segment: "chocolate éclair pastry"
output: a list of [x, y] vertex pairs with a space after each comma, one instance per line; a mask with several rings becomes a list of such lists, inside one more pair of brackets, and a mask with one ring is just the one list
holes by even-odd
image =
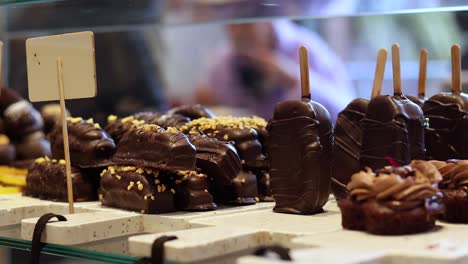
[[199, 104], [194, 104], [196, 105], [183, 105], [173, 108], [167, 112], [167, 114], [172, 115], [176, 114], [181, 115], [187, 117], [191, 120], [202, 118], [213, 118], [217, 116], [209, 109]]
[[441, 178], [439, 173], [430, 162], [426, 164], [414, 167], [408, 166], [397, 168], [388, 167], [374, 173], [369, 168], [353, 175], [348, 186], [350, 193], [349, 197], [340, 200], [338, 204], [342, 214], [342, 226], [346, 229], [366, 231], [370, 233], [381, 235], [397, 235], [424, 232], [434, 227], [436, 217], [443, 212], [442, 195], [436, 187], [437, 183]]
[[468, 223], [468, 160], [462, 160], [436, 161], [434, 160], [430, 163], [434, 164], [442, 175], [443, 180], [440, 182], [439, 187], [441, 191], [444, 195], [442, 201], [446, 208], [445, 213], [441, 217], [444, 221], [459, 223]]
[[172, 212], [176, 211], [174, 199], [175, 190], [170, 187], [170, 178], [156, 170], [148, 168], [143, 168], [132, 166], [110, 166], [102, 172], [99, 191], [99, 198], [102, 204], [106, 206], [139, 212], [149, 214], [156, 214]]
[[[84, 120], [80, 117], [74, 118], [69, 117], [67, 120], [67, 125], [69, 138], [70, 156], [72, 165], [82, 168], [89, 168], [104, 167], [110, 165], [111, 163], [110, 159], [114, 153], [116, 148], [114, 141], [97, 123], [94, 123], [92, 119]], [[49, 135], [49, 139], [51, 144], [52, 156], [57, 159], [64, 158], [64, 154], [62, 130], [62, 125], [57, 125]]]
[[[46, 135], [50, 133], [56, 125], [61, 124], [61, 113], [60, 104], [52, 103], [51, 104], [47, 104], [42, 107], [40, 111], [40, 113], [43, 119], [44, 125], [44, 132]], [[70, 117], [70, 112], [66, 109], [66, 117]]]
[[145, 123], [145, 121], [144, 120], [140, 120], [134, 117], [135, 116], [130, 116], [123, 118], [117, 118], [117, 116], [113, 115], [109, 115], [107, 119], [107, 124], [104, 129], [112, 138], [116, 144], [119, 142], [122, 137], [132, 126], [137, 125], [141, 125]]
[[190, 142], [187, 136], [181, 133], [175, 132], [170, 132], [154, 124], [145, 124], [140, 126], [134, 126], [124, 134], [119, 143], [112, 161], [120, 165], [129, 165], [154, 168], [156, 169], [173, 171], [182, 170], [191, 170], [195, 169], [196, 156], [196, 149]]
[[5, 131], [9, 138], [13, 141], [20, 140], [25, 136], [34, 132], [41, 131], [43, 128], [43, 121], [41, 115], [28, 101], [22, 100], [8, 106], [3, 113], [3, 118]]
[[175, 202], [177, 210], [196, 211], [205, 211], [214, 210], [218, 207], [214, 202], [213, 197], [209, 191], [210, 187], [210, 182], [208, 176], [205, 174], [194, 171], [177, 171], [175, 174]]
[[[344, 110], [339, 113], [337, 119], [334, 131], [334, 139], [335, 139], [333, 151], [335, 165], [333, 168], [333, 176], [336, 180], [345, 185], [349, 182], [351, 175], [360, 171], [360, 155], [362, 143], [362, 129], [360, 125], [361, 120], [365, 117], [369, 102], [370, 101], [362, 98], [358, 98], [349, 103]], [[337, 199], [343, 198], [346, 193], [341, 190], [340, 186], [332, 182], [331, 187], [332, 192]]]
[[[36, 159], [33, 165], [30, 169], [26, 177], [26, 185], [24, 191], [25, 195], [47, 200], [60, 201], [67, 201], [67, 191], [65, 167], [65, 160], [52, 160], [46, 157]], [[75, 202], [92, 201], [97, 199], [97, 192], [99, 181], [98, 177], [91, 175], [84, 174], [78, 167], [72, 167], [73, 198]]]
[[408, 164], [413, 159], [423, 159], [425, 155], [424, 136], [424, 128], [425, 122], [423, 113], [421, 108], [402, 95], [390, 96], [377, 96], [369, 102], [367, 113], [365, 118], [361, 120], [362, 134], [362, 146], [360, 156], [360, 163], [362, 168], [367, 166], [374, 170], [388, 165], [387, 157], [390, 157], [400, 164]]
[[45, 137], [44, 133], [42, 131], [38, 131], [28, 135], [24, 137], [19, 141], [15, 142], [16, 152], [16, 160], [33, 160], [45, 156], [50, 157], [52, 156], [50, 143]]
[[425, 129], [427, 155], [427, 159], [443, 160], [454, 159], [468, 159], [468, 95], [463, 93], [459, 94], [447, 93], [440, 93], [431, 97], [424, 103], [423, 110], [426, 117], [429, 121], [429, 127]]
[[332, 170], [331, 166], [333, 139], [333, 126], [328, 111], [320, 104], [309, 99], [280, 102], [276, 105], [273, 115], [267, 126], [268, 133], [267, 146], [267, 151], [270, 164], [270, 180], [271, 190], [275, 203], [274, 211], [279, 213], [312, 214], [322, 212], [322, 208], [328, 200]]
[[9, 138], [5, 135], [4, 134], [0, 134], [0, 165], [8, 165], [12, 163], [15, 160], [16, 156], [16, 150], [14, 145], [9, 143], [10, 142]]

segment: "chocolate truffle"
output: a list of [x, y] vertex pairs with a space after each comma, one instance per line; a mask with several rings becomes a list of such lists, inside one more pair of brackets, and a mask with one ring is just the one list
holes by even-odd
[[41, 116], [39, 112], [28, 102], [24, 100], [21, 100], [7, 107], [3, 113], [5, 131], [9, 138], [13, 141], [20, 140], [25, 136], [32, 133], [43, 130], [43, 121]]
[[101, 173], [101, 179], [99, 193], [99, 198], [104, 206], [119, 208], [149, 214], [158, 214], [176, 211], [174, 200], [174, 189], [169, 187], [170, 181], [169, 177], [160, 173], [159, 171], [147, 168], [142, 168], [131, 166], [110, 166]]
[[342, 214], [342, 226], [346, 229], [366, 231], [370, 233], [382, 235], [397, 235], [424, 232], [434, 227], [435, 219], [444, 209], [441, 199], [442, 195], [435, 186], [441, 177], [430, 173], [429, 165], [416, 166], [419, 170], [408, 166], [400, 168], [387, 167], [374, 174], [369, 168], [353, 175], [348, 186], [350, 193], [349, 198], [341, 199], [338, 204]]
[[[60, 104], [47, 104], [42, 107], [40, 112], [44, 122], [44, 132], [46, 135], [50, 133], [56, 125], [60, 125], [61, 123], [61, 109]], [[67, 117], [71, 116], [68, 110], [66, 110], [66, 117]]]
[[202, 118], [212, 118], [216, 117], [214, 113], [212, 111], [205, 107], [199, 104], [194, 104], [196, 105], [183, 105], [173, 108], [167, 112], [167, 114], [172, 115], [176, 114], [181, 115], [187, 117], [191, 120]]
[[157, 169], [173, 171], [182, 170], [193, 170], [195, 167], [195, 158], [196, 150], [185, 134], [169, 132], [162, 128], [156, 125], [146, 125], [134, 126], [128, 132], [124, 134], [119, 143], [115, 154], [112, 159], [116, 164], [125, 165], [131, 165], [143, 167], [149, 167]]
[[366, 116], [361, 122], [362, 132], [362, 145], [360, 157], [360, 163], [362, 168], [367, 166], [373, 169], [381, 168], [389, 164], [387, 158], [391, 158], [400, 164], [407, 164], [413, 159], [423, 159], [425, 155], [424, 136], [424, 117], [422, 109], [405, 97], [396, 95], [398, 96], [378, 96], [372, 99], [369, 103]]
[[[37, 159], [32, 167], [29, 171], [26, 178], [26, 186], [24, 191], [24, 195], [36, 197], [43, 199], [57, 201], [67, 201], [67, 189], [65, 167], [65, 160], [51, 160], [46, 157]], [[85, 175], [77, 167], [72, 167], [73, 198], [75, 202], [90, 201], [97, 199], [98, 178], [90, 175]]]
[[294, 100], [282, 102], [276, 105], [273, 116], [267, 125], [268, 134], [267, 147], [270, 164], [271, 190], [275, 203], [274, 211], [281, 213], [310, 214], [322, 212], [322, 208], [328, 200], [331, 177], [331, 168], [333, 137], [333, 126], [328, 112], [322, 105], [307, 99], [301, 100]]
[[[365, 99], [359, 98], [354, 100], [342, 111], [338, 115], [335, 127], [334, 134], [335, 143], [334, 146], [334, 162], [338, 165], [333, 167], [333, 172], [334, 178], [342, 184], [346, 185], [349, 182], [351, 175], [360, 171], [360, 154], [362, 143], [362, 129], [359, 122], [365, 117], [369, 101]], [[343, 193], [340, 187], [332, 181], [331, 187], [332, 191], [336, 198], [344, 198], [340, 197]]]
[[217, 208], [217, 206], [214, 202], [213, 196], [209, 193], [210, 183], [207, 174], [198, 173], [194, 171], [177, 171], [175, 179], [175, 196], [176, 208], [180, 210], [197, 211], [202, 211], [213, 210]]
[[16, 150], [14, 146], [15, 145], [10, 144], [10, 142], [7, 136], [2, 134], [0, 134], [0, 165], [8, 165], [14, 161], [16, 157]]
[[[114, 153], [116, 147], [114, 142], [110, 136], [96, 123], [93, 123], [92, 118], [86, 121], [79, 117], [77, 118], [68, 118], [67, 122], [69, 141], [70, 153], [70, 157], [72, 165], [84, 168], [102, 167], [111, 164], [110, 159]], [[57, 159], [64, 157], [64, 153], [62, 131], [61, 125], [57, 125], [49, 135], [53, 157]]]
[[33, 160], [37, 158], [44, 157], [44, 156], [51, 157], [51, 148], [50, 143], [45, 137], [42, 131], [38, 131], [28, 135], [23, 138], [19, 141], [15, 143], [16, 151], [17, 157], [16, 155], [17, 160]]

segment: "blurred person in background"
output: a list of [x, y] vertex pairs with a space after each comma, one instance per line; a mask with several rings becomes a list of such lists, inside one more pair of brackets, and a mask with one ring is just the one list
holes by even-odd
[[356, 95], [342, 62], [319, 36], [307, 29], [288, 21], [280, 20], [281, 21], [227, 25], [225, 29], [228, 35], [230, 42], [228, 46], [219, 48], [199, 87], [195, 93], [195, 100], [199, 103], [210, 105], [221, 105], [236, 108], [243, 108], [248, 110], [250, 114], [255, 114], [265, 118], [270, 118], [276, 103], [286, 100], [295, 100], [300, 99], [300, 82], [298, 49], [303, 45], [307, 47], [309, 51], [310, 83], [312, 99], [324, 105], [330, 113], [332, 119], [335, 120], [337, 115]]

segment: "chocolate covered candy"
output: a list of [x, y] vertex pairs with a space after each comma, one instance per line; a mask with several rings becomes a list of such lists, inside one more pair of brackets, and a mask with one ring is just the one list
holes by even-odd
[[217, 206], [214, 202], [213, 197], [209, 191], [210, 186], [210, 182], [208, 176], [202, 173], [198, 173], [194, 171], [177, 171], [174, 176], [175, 182], [175, 200], [177, 209], [181, 210], [196, 211], [202, 211], [213, 210], [217, 208]]
[[173, 108], [167, 112], [167, 114], [172, 115], [176, 114], [181, 115], [187, 117], [191, 120], [202, 118], [213, 118], [216, 116], [215, 115], [212, 111], [205, 107], [199, 104], [194, 104], [196, 105], [183, 105]]
[[108, 122], [104, 130], [111, 136], [115, 143], [118, 143], [122, 137], [132, 126], [137, 125], [141, 125], [145, 123], [145, 121], [141, 120], [138, 119], [133, 116], [129, 116], [124, 118], [119, 119], [114, 115], [110, 115], [107, 119]]
[[43, 130], [43, 121], [41, 115], [28, 101], [22, 100], [8, 106], [3, 113], [3, 118], [5, 131], [9, 138], [14, 141], [22, 139], [26, 135], [39, 131]]
[[31, 160], [42, 157], [46, 156], [51, 158], [51, 149], [50, 142], [46, 139], [44, 134], [40, 131], [33, 133], [26, 136], [19, 141], [15, 142], [16, 152], [16, 160]]
[[[114, 142], [110, 136], [102, 129], [100, 128], [99, 124], [93, 123], [92, 118], [86, 121], [81, 118], [67, 118], [70, 153], [70, 157], [72, 165], [84, 168], [101, 167], [111, 164], [110, 159], [114, 153], [116, 147]], [[59, 159], [64, 157], [64, 153], [62, 131], [61, 125], [54, 128], [49, 137], [51, 144], [52, 154], [54, 158]]]
[[116, 164], [125, 165], [131, 165], [145, 167], [149, 167], [157, 169], [174, 171], [181, 170], [193, 170], [195, 167], [195, 159], [196, 149], [190, 142], [186, 135], [176, 132], [169, 132], [162, 128], [156, 125], [146, 125], [134, 126], [128, 132], [124, 134], [119, 143], [115, 154], [112, 159]]

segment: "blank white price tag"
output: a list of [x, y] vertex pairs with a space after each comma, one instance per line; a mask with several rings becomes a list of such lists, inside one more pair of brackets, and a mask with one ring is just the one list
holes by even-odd
[[97, 92], [94, 38], [93, 32], [80, 32], [67, 34], [57, 35], [27, 39], [26, 44], [27, 65], [29, 93], [29, 99], [33, 102], [59, 100], [59, 89], [57, 79], [57, 58], [61, 58], [63, 62], [64, 98], [67, 99], [90, 98], [96, 96]]

